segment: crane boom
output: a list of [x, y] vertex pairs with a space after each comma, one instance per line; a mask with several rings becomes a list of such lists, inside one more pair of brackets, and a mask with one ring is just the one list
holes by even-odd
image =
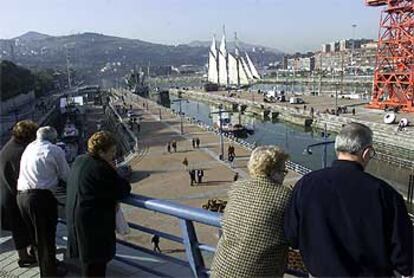
[[371, 6], [382, 6], [387, 5], [387, 2], [389, 1], [385, 0], [365, 0], [366, 4], [366, 5]]

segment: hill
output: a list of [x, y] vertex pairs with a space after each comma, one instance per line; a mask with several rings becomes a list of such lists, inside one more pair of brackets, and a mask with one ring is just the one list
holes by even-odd
[[[253, 51], [264, 51], [273, 53], [278, 54], [283, 54], [283, 52], [275, 48], [273, 48], [261, 45], [252, 44], [241, 41], [239, 41], [238, 44], [241, 50], [250, 52]], [[211, 41], [193, 41], [187, 44], [190, 46], [195, 47], [210, 47], [211, 43]], [[227, 41], [227, 45], [230, 50], [231, 48], [231, 50], [235, 48], [235, 41]], [[217, 42], [220, 43], [220, 41]]]
[[[0, 40], [0, 59], [7, 59], [31, 69], [46, 69], [50, 68], [64, 70], [66, 66], [66, 60], [69, 59], [71, 68], [85, 76], [94, 76], [98, 79], [105, 75], [124, 75], [137, 66], [147, 67], [149, 63], [153, 66], [164, 66], [168, 65], [177, 66], [185, 64], [204, 66], [207, 62], [209, 44], [200, 43], [198, 45], [194, 42], [188, 45], [184, 44], [178, 46], [157, 44], [135, 39], [131, 39], [105, 35], [96, 33], [84, 33], [65, 36], [51, 36], [34, 32], [29, 32], [11, 40]], [[245, 50], [249, 50], [249, 55], [256, 64], [265, 64], [281, 59], [281, 54], [264, 48], [257, 48], [253, 50], [252, 45], [246, 44]]]

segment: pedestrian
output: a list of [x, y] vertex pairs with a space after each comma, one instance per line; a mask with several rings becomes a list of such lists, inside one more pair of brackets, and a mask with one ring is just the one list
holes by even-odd
[[235, 149], [233, 145], [234, 144], [230, 144], [228, 148], [228, 159], [230, 162], [230, 157], [233, 157], [234, 159], [235, 153]]
[[202, 179], [204, 175], [204, 173], [203, 169], [199, 169], [198, 171], [197, 169], [197, 177], [198, 181], [196, 182], [201, 183], [202, 183]]
[[4, 146], [0, 152], [0, 226], [2, 230], [11, 231], [12, 237], [18, 256], [18, 263], [19, 267], [30, 267], [36, 263], [36, 258], [28, 253], [27, 249], [31, 244], [31, 239], [28, 231], [18, 207], [16, 198], [17, 194], [17, 183], [19, 172], [21, 157], [26, 146], [36, 138], [36, 132], [39, 126], [31, 120], [24, 120], [15, 124], [12, 130], [12, 137]]
[[236, 172], [233, 177], [233, 182], [236, 182], [238, 180], [239, 176], [238, 172]]
[[185, 157], [182, 162], [182, 163], [187, 169], [188, 165], [188, 161], [187, 157]]
[[131, 190], [129, 182], [118, 174], [113, 160], [115, 156], [117, 143], [112, 134], [106, 131], [95, 132], [88, 140], [87, 145], [88, 150], [86, 154], [77, 157], [73, 164], [68, 181], [67, 213], [67, 223], [68, 237], [67, 250], [70, 258], [79, 258], [83, 277], [105, 277], [107, 263], [113, 259], [116, 249], [116, 237], [115, 233], [116, 225], [116, 210], [120, 200], [128, 196]]
[[176, 140], [173, 140], [171, 144], [173, 149], [176, 154], [177, 151], [177, 144]]
[[262, 146], [253, 150], [248, 165], [250, 179], [234, 183], [229, 192], [229, 200], [226, 206], [222, 220], [223, 234], [218, 243], [212, 265], [211, 277], [236, 277], [240, 278], [261, 277], [282, 277], [286, 268], [288, 252], [288, 245], [283, 232], [283, 217], [291, 195], [291, 189], [283, 185], [285, 166], [288, 155], [276, 146]]
[[386, 182], [363, 171], [376, 154], [373, 145], [373, 134], [369, 127], [358, 123], [351, 123], [342, 128], [335, 140], [335, 148], [338, 159], [329, 167], [304, 175], [296, 184], [294, 188], [291, 201], [285, 217], [285, 234], [292, 248], [299, 249], [310, 275], [317, 277], [357, 277], [364, 276], [389, 277], [394, 276], [394, 270], [404, 276], [409, 276], [413, 274], [413, 227], [408, 215], [404, 200], [400, 194]]
[[36, 140], [28, 145], [22, 155], [21, 159], [19, 176], [17, 186], [17, 203], [23, 219], [28, 229], [33, 244], [39, 265], [41, 277], [58, 276], [64, 275], [67, 271], [61, 267], [57, 267], [56, 262], [56, 252], [55, 239], [58, 216], [58, 212], [57, 201], [52, 192], [59, 184], [59, 180], [66, 182], [69, 172], [69, 167], [66, 160], [64, 151], [59, 147], [55, 145], [57, 138], [57, 131], [53, 127], [48, 126], [37, 129]]
[[355, 109], [356, 108], [352, 108], [352, 114], [354, 117], [356, 112]]
[[192, 170], [189, 170], [190, 182], [190, 186], [194, 186], [193, 185], [195, 182], [195, 178], [196, 174], [194, 169], [190, 169]]
[[167, 144], [167, 149], [168, 153], [171, 153], [171, 144], [169, 141]]
[[196, 140], [196, 144], [198, 149], [200, 146], [200, 140], [197, 136]]
[[161, 253], [161, 250], [159, 246], [160, 239], [158, 235], [154, 234], [151, 240], [151, 244], [152, 242], [154, 246], [153, 251], [155, 252], [159, 251], [157, 252]]
[[192, 144], [193, 150], [196, 146], [196, 142], [195, 138], [192, 138]]
[[233, 168], [234, 164], [234, 158], [235, 158], [234, 154], [230, 154], [228, 158], [228, 162], [229, 161], [232, 168]]

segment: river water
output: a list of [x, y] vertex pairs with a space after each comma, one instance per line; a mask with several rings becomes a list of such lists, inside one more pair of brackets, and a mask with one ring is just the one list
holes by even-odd
[[[304, 150], [308, 145], [324, 141], [320, 132], [310, 129], [306, 130], [298, 126], [287, 124], [289, 123], [278, 121], [274, 122], [270, 121], [266, 121], [245, 115], [241, 115], [241, 123], [254, 129], [254, 134], [248, 136], [245, 140], [251, 143], [256, 142], [257, 145], [278, 145], [288, 152], [292, 161], [303, 165], [313, 170], [322, 168], [322, 161], [323, 147], [321, 146], [312, 148], [312, 155], [304, 154]], [[211, 126], [217, 121], [216, 116], [210, 116], [210, 113], [217, 110], [219, 108], [205, 103], [192, 100], [186, 102], [182, 102], [182, 111], [186, 116], [193, 117]], [[333, 144], [329, 144], [327, 147], [328, 166], [335, 158]], [[231, 118], [233, 123], [238, 123], [239, 117], [238, 112], [233, 112]], [[179, 112], [179, 103], [172, 103], [171, 108]], [[335, 140], [332, 134], [327, 140]], [[171, 100], [177, 99], [173, 96], [170, 96]]]

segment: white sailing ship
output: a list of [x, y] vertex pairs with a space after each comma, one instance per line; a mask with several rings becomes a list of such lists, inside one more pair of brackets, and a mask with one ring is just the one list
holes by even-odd
[[237, 88], [249, 86], [254, 82], [261, 79], [261, 78], [257, 70], [247, 52], [244, 52], [244, 56], [240, 54], [240, 50], [237, 44], [237, 34], [236, 37], [236, 48], [234, 53], [228, 52], [226, 44], [226, 37], [224, 33], [218, 49], [217, 48], [214, 36], [209, 50], [208, 71], [208, 83], [212, 84], [216, 84], [221, 87], [237, 87]]

